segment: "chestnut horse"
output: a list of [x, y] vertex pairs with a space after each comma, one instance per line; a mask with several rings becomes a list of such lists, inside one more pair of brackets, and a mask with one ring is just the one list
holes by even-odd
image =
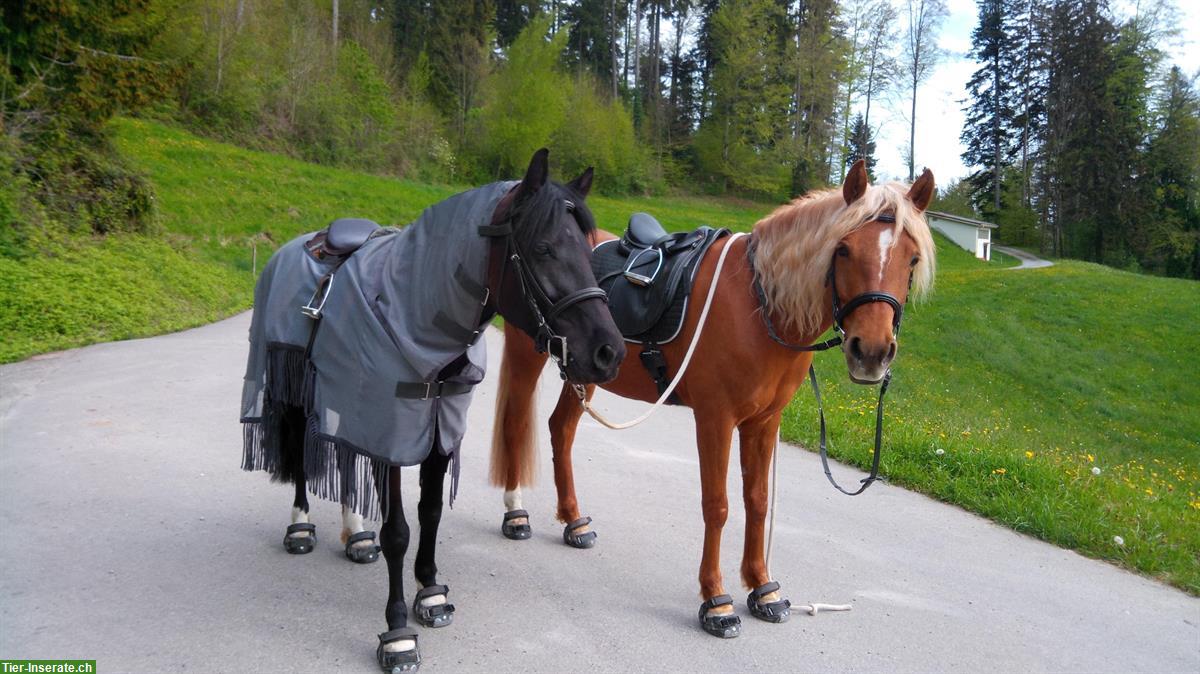
[[[927, 169], [910, 188], [897, 183], [870, 185], [862, 160], [850, 169], [842, 188], [813, 192], [778, 208], [756, 224], [750, 237], [727, 237], [715, 243], [696, 273], [693, 298], [706, 298], [722, 248], [732, 246], [691, 364], [675, 390], [682, 404], [694, 409], [705, 533], [699, 574], [702, 628], [715, 636], [736, 637], [741, 628], [719, 570], [721, 537], [728, 513], [726, 481], [733, 430], [739, 433], [746, 521], [741, 573], [752, 615], [775, 623], [787, 619], [789, 604], [768, 574], [764, 552], [769, 473], [783, 410], [805, 378], [814, 354], [781, 346], [768, 332], [769, 324], [783, 341], [808, 346], [834, 324], [834, 301], [841, 306], [865, 293], [889, 294], [899, 301], [897, 308], [880, 299], [856, 304], [850, 313], [842, 312], [843, 349], [850, 379], [859, 384], [879, 384], [897, 353], [894, 318], [911, 293], [918, 296], [932, 286], [935, 246], [923, 214], [934, 193], [934, 178]], [[520, 486], [529, 483], [533, 473], [535, 390], [546, 359], [521, 330], [506, 327], [492, 454], [491, 480], [506, 489], [505, 536], [529, 538], [528, 519], [520, 504]], [[589, 547], [596, 541], [588, 518], [581, 518], [574, 488], [571, 451], [582, 409], [577, 391], [565, 384], [550, 420], [558, 520], [568, 523], [563, 540], [576, 547]], [[600, 386], [623, 397], [651, 402], [659, 398], [657, 388], [639, 361], [640, 345], [632, 343], [616, 379]], [[693, 337], [703, 302], [690, 302], [681, 335], [661, 348], [672, 367], [677, 369]], [[761, 307], [755, 279], [761, 283], [765, 307]], [[614, 237], [597, 232], [594, 243]]]

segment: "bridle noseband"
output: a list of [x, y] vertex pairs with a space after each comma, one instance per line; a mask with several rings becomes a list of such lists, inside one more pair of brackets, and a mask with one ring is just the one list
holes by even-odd
[[[801, 352], [823, 351], [844, 344], [845, 332], [843, 326], [844, 319], [857, 308], [870, 303], [881, 302], [890, 305], [893, 310], [893, 336], [898, 338], [904, 306], [894, 295], [881, 290], [867, 291], [857, 295], [842, 305], [836, 283], [836, 262], [838, 254], [834, 253], [825, 283], [830, 287], [833, 322], [835, 336], [822, 342], [805, 345], [794, 344], [786, 341], [778, 335], [771, 320], [764, 290], [754, 265], [754, 242], [752, 238], [746, 249], [754, 279], [753, 283], [760, 308], [760, 312], [769, 336], [772, 340], [790, 350]], [[874, 453], [870, 475], [860, 481], [861, 485], [855, 492], [847, 491], [836, 482], [829, 467], [827, 451], [827, 432], [822, 399], [814, 368], [810, 361], [809, 376], [818, 406], [820, 424], [819, 449], [824, 472], [829, 481], [838, 491], [851, 496], [859, 495], [875, 481], [884, 480], [878, 474], [881, 457], [883, 411], [883, 400], [891, 382], [891, 371], [889, 366], [880, 382], [880, 389], [877, 403]], [[895, 223], [895, 215], [882, 213], [871, 220], [880, 222]], [[908, 284], [910, 292], [913, 279], [911, 271]]]
[[[497, 288], [501, 287], [507, 264], [511, 262], [517, 273], [522, 295], [536, 324], [535, 345], [539, 353], [548, 353], [558, 366], [561, 379], [566, 380], [566, 368], [570, 358], [567, 337], [556, 333], [550, 323], [570, 307], [590, 299], [598, 299], [607, 303], [607, 293], [597, 286], [587, 287], [571, 292], [557, 300], [552, 300], [526, 260], [528, 257], [516, 235], [513, 225], [518, 215], [510, 204], [507, 209], [503, 199], [497, 210], [504, 209], [508, 212], [501, 217], [499, 211], [491, 224], [479, 227], [479, 233], [484, 236], [504, 237], [504, 263], [496, 280]], [[568, 200], [564, 200], [569, 213], [574, 213], [575, 204]], [[497, 292], [495, 307], [499, 309], [499, 293]]]

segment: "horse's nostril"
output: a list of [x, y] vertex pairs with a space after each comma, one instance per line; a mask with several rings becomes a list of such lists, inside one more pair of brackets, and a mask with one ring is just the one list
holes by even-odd
[[895, 358], [897, 346], [894, 340], [890, 343], [889, 348], [885, 362], [890, 362]]
[[849, 348], [852, 356], [857, 359], [861, 360], [863, 358], [863, 354], [861, 350], [861, 341], [859, 337], [852, 337], [849, 341]]
[[597, 348], [594, 354], [594, 361], [597, 367], [604, 369], [609, 368], [614, 362], [616, 355], [615, 349], [610, 344], [603, 344]]

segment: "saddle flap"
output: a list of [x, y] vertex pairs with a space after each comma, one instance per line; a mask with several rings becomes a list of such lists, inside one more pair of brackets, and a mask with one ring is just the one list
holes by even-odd
[[324, 245], [325, 252], [331, 255], [346, 255], [352, 253], [364, 244], [374, 232], [380, 229], [379, 225], [371, 220], [355, 218], [343, 218], [335, 220], [329, 225]]
[[[608, 293], [610, 312], [623, 335], [632, 341], [664, 343], [670, 341], [679, 331], [695, 271], [708, 248], [720, 237], [729, 234], [728, 230], [702, 227], [692, 232], [663, 233], [647, 246], [638, 245], [663, 230], [653, 218], [645, 214], [636, 214], [631, 220], [631, 227], [621, 240], [602, 243], [593, 250], [592, 266], [600, 287]], [[640, 223], [637, 233], [632, 230], [634, 222]]]

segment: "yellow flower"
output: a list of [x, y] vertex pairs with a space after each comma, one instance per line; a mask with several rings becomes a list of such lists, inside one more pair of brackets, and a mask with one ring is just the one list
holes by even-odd
[[1195, 509], [1200, 510], [1200, 500], [1196, 500], [1198, 501], [1193, 501], [1189, 502], [1189, 506]]
[[1144, 490], [1147, 495], [1153, 496], [1154, 494], [1153, 490], [1151, 488], [1147, 488]]
[[1003, 475], [1007, 472], [1005, 468], [997, 468], [992, 471], [994, 475], [995, 474]]
[[1025, 455], [1027, 459], [1032, 459], [1034, 456], [1034, 452], [1030, 451], [1025, 451]]
[[1094, 456], [1090, 453], [1086, 455], [1088, 462], [1094, 462]]

